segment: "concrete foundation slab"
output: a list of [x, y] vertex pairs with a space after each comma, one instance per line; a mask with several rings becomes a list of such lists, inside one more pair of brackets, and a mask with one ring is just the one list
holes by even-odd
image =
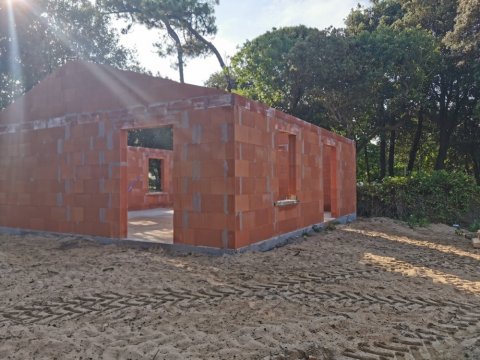
[[161, 208], [147, 210], [131, 211], [128, 212], [128, 238], [133, 240], [146, 241], [154, 243], [173, 244], [173, 209], [162, 208]]

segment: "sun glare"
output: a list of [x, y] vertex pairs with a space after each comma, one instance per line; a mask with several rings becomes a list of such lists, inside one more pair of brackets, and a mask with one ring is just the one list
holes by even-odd
[[435, 283], [450, 285], [456, 288], [470, 293], [479, 294], [480, 292], [480, 281], [474, 281], [461, 278], [458, 276], [438, 270], [429, 268], [424, 266], [416, 265], [391, 257], [378, 255], [366, 252], [363, 257], [363, 262], [371, 264], [382, 268], [388, 271], [398, 273], [410, 277], [414, 277], [427, 278], [431, 280]]
[[16, 0], [7, 0], [8, 30], [11, 41], [10, 44], [10, 55], [11, 53], [10, 64], [11, 70], [13, 75], [17, 78], [19, 74], [19, 68], [17, 62], [16, 62], [19, 57], [19, 46], [16, 25], [15, 19], [15, 15], [12, 6], [12, 2]]

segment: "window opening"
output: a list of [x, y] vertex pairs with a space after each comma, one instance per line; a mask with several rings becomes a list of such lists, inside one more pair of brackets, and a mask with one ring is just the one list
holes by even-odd
[[163, 192], [163, 182], [162, 173], [163, 159], [149, 159], [148, 176], [148, 182], [149, 192]]
[[296, 136], [285, 132], [278, 132], [276, 138], [277, 166], [277, 174], [279, 181], [279, 199], [276, 203], [277, 206], [296, 204], [297, 203], [296, 182]]

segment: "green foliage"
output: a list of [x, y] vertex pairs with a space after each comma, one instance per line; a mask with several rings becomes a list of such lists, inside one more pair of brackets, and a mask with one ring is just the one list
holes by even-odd
[[480, 218], [475, 220], [470, 224], [469, 223], [468, 229], [469, 231], [474, 232], [478, 232], [480, 229]]
[[480, 204], [480, 187], [476, 185], [471, 177], [462, 173], [449, 173], [445, 171], [436, 171], [430, 174], [418, 173], [409, 177], [386, 177], [382, 183], [358, 184], [358, 213], [362, 216], [384, 216], [400, 219], [419, 226], [428, 222], [437, 222], [450, 224], [463, 222], [470, 212], [479, 214], [480, 207], [476, 204]]
[[458, 51], [473, 52], [480, 56], [480, 0], [460, 0], [458, 3], [457, 15], [455, 21], [455, 25], [452, 31], [448, 33], [444, 40], [446, 45]]
[[138, 129], [132, 130], [128, 132], [128, 146], [133, 146], [151, 148], [158, 149], [173, 150], [173, 129], [170, 125], [165, 127], [149, 129]]
[[[236, 79], [232, 77], [232, 73], [229, 80], [226, 76], [227, 69], [226, 69], [219, 71], [212, 74], [210, 76], [204, 83], [204, 86], [208, 87], [215, 88], [222, 90], [228, 90], [230, 86], [230, 90], [237, 90]], [[230, 79], [230, 84], [229, 82]]]
[[237, 93], [259, 100], [284, 111], [364, 142], [370, 141], [377, 132], [374, 129], [384, 124], [377, 118], [379, 102], [390, 103], [391, 112], [403, 106], [402, 111], [409, 110], [410, 104], [418, 104], [419, 89], [425, 85], [429, 70], [434, 62], [434, 45], [430, 36], [423, 31], [414, 29], [400, 30], [382, 28], [373, 33], [365, 32], [358, 36], [348, 36], [342, 29], [328, 29], [321, 31], [300, 26], [272, 30], [245, 44], [232, 59], [232, 71], [237, 81]]
[[286, 112], [310, 121], [315, 122], [321, 114], [318, 104], [308, 91], [313, 78], [310, 67], [305, 63], [310, 59], [307, 55], [308, 46], [312, 44], [310, 38], [321, 35], [319, 30], [302, 26], [297, 26], [271, 30], [251, 41], [247, 41], [232, 59], [232, 75], [236, 80], [236, 92], [244, 96], [258, 100]]
[[327, 223], [324, 228], [325, 231], [331, 231], [336, 230], [336, 227], [339, 223], [335, 221], [331, 221]]
[[[410, 174], [416, 171], [428, 172], [433, 170], [466, 171], [480, 183], [480, 68], [478, 0], [375, 0], [368, 6], [354, 9], [347, 19], [345, 29], [315, 29], [302, 26], [274, 29], [244, 44], [233, 58], [231, 71], [237, 81], [236, 92], [268, 104], [283, 111], [351, 138], [357, 142], [357, 166], [360, 179], [368, 181], [381, 181], [384, 177]], [[211, 78], [210, 84], [221, 88], [225, 86], [217, 74]]]
[[220, 0], [137, 0], [133, 1], [119, 0], [98, 0], [97, 4], [105, 13], [114, 15], [128, 22], [128, 26], [122, 32], [127, 33], [134, 24], [141, 24], [151, 29], [160, 29], [160, 39], [154, 44], [160, 57], [177, 54], [177, 60], [174, 66], [179, 72], [180, 82], [184, 83], [184, 68], [186, 59], [213, 53], [217, 56], [221, 66], [225, 67], [223, 60], [215, 47], [207, 38], [216, 34], [217, 30], [215, 23], [214, 6], [218, 4]]
[[424, 217], [418, 217], [412, 214], [413, 215], [408, 216], [406, 220], [407, 224], [412, 228], [417, 227], [424, 227], [429, 224], [429, 221]]
[[161, 171], [162, 167], [162, 160], [160, 159], [149, 159], [148, 187], [150, 192], [156, 192], [163, 191], [162, 186], [162, 175], [163, 175]]
[[380, 26], [391, 26], [394, 24], [404, 16], [404, 11], [402, 8], [402, 4], [395, 0], [387, 0], [385, 1], [378, 1], [370, 7], [364, 8], [360, 6], [349, 14], [346, 20], [347, 32], [354, 34], [358, 34], [365, 31], [370, 32], [374, 31]]

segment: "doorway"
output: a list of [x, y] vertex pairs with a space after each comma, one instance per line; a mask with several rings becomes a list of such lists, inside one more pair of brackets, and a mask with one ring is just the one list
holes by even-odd
[[173, 204], [174, 200], [172, 175], [173, 171], [173, 126], [164, 126], [164, 127], [128, 130], [127, 163], [127, 204], [128, 214], [127, 219], [128, 225], [127, 238], [133, 240], [173, 244]]
[[324, 222], [333, 220], [338, 217], [339, 212], [338, 209], [338, 197], [337, 174], [337, 152], [335, 146], [328, 145], [324, 145], [323, 152], [323, 164], [322, 168], [323, 174], [323, 183], [324, 205]]

